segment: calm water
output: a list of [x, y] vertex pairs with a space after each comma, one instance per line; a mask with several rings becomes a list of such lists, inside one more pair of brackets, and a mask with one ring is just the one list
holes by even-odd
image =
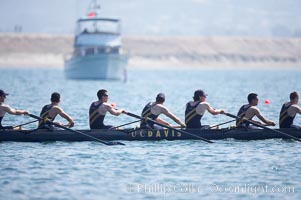
[[[155, 198], [198, 199], [205, 197], [212, 199], [228, 198], [261, 199], [301, 199], [301, 188], [300, 143], [292, 141], [272, 140], [243, 142], [230, 140], [218, 141], [214, 144], [209, 144], [193, 141], [125, 142], [126, 146], [107, 147], [95, 142], [67, 143], [63, 142], [47, 143], [20, 143], [10, 142], [0, 143], [1, 148], [0, 159], [0, 199], [133, 199], [142, 198], [151, 199]], [[165, 105], [183, 120], [185, 103], [191, 99], [195, 89], [202, 88], [209, 94], [207, 100], [216, 108], [222, 108], [230, 113], [236, 113], [241, 104], [246, 103], [246, 97], [249, 92], [259, 93], [260, 102], [259, 106], [265, 116], [277, 122], [279, 110], [283, 102], [287, 101], [289, 93], [294, 90], [301, 92], [301, 71], [185, 71], [181, 70], [167, 71], [136, 70], [130, 71], [127, 83], [107, 81], [84, 81], [66, 80], [61, 70], [31, 70], [0, 69], [0, 87], [11, 94], [6, 102], [14, 108], [26, 109], [35, 114], [39, 113], [42, 106], [49, 102], [50, 94], [55, 91], [61, 92], [62, 97], [61, 107], [75, 119], [77, 129], [88, 129], [88, 110], [90, 103], [96, 99], [96, 92], [101, 88], [106, 88], [110, 92], [109, 101], [115, 103], [118, 108], [124, 108], [131, 112], [139, 114], [145, 103], [153, 100], [158, 92], [164, 92], [167, 97]], [[118, 117], [108, 116], [105, 123], [117, 125], [136, 120], [124, 115]], [[24, 116], [14, 117], [6, 115], [3, 124], [13, 125], [33, 120]], [[224, 116], [214, 116], [208, 114], [203, 118], [206, 125], [232, 120]], [[271, 102], [268, 106], [262, 102], [267, 98]], [[301, 124], [301, 116], [295, 122]], [[26, 128], [34, 128], [33, 124]]]

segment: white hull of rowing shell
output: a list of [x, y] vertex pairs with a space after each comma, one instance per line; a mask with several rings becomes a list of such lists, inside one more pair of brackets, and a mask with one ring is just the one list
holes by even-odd
[[126, 71], [126, 67], [128, 59], [127, 55], [115, 54], [99, 54], [97, 55], [90, 55], [77, 57], [73, 57], [65, 61], [65, 77], [73, 79], [105, 79], [120, 80], [124, 78]]

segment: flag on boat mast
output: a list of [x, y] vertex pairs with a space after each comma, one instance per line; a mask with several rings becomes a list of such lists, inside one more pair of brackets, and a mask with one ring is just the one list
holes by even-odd
[[94, 12], [93, 11], [88, 13], [88, 17], [95, 17], [96, 16]]

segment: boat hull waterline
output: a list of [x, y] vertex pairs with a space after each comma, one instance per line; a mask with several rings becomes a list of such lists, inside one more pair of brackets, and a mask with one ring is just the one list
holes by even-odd
[[65, 74], [67, 78], [76, 79], [104, 79], [119, 80], [120, 78], [125, 76], [126, 67], [125, 67], [128, 61], [128, 57], [125, 55], [121, 55], [115, 54], [117, 55], [107, 54], [108, 55], [102, 54], [104, 55], [91, 55], [84, 57], [79, 57], [73, 58], [65, 62]]
[[[109, 141], [114, 140], [139, 141], [147, 141], [170, 140], [192, 140], [190, 139], [198, 140], [197, 137], [190, 135], [181, 133], [175, 130], [168, 129], [162, 130], [153, 130], [131, 129], [125, 129], [123, 130], [78, 130], [84, 133], [92, 136], [101, 140]], [[0, 130], [0, 141], [32, 142], [61, 141], [77, 142], [80, 141], [93, 141], [92, 138], [65, 130], [50, 130], [36, 129], [34, 130]], [[215, 130], [184, 130], [197, 136], [199, 136], [209, 140], [223, 140], [227, 139], [244, 140], [252, 140], [277, 139], [290, 139], [290, 138], [282, 134], [267, 130], [259, 129], [260, 130], [242, 129], [217, 129]], [[298, 138], [301, 138], [301, 129], [275, 129]]]

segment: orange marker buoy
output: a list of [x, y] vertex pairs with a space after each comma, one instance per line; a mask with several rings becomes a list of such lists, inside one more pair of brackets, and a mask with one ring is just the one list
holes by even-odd
[[270, 100], [266, 99], [264, 102], [264, 104], [270, 104]]

